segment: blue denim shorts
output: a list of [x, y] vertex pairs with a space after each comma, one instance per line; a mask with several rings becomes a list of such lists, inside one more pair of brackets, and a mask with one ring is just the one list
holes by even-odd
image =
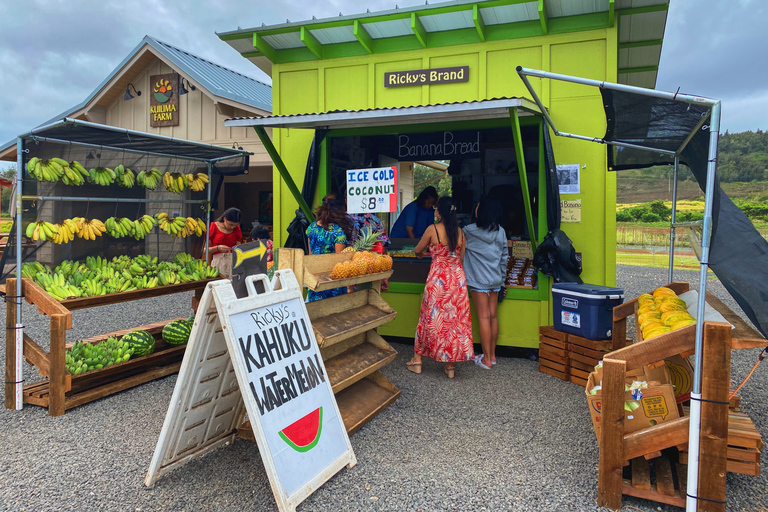
[[483, 293], [498, 292], [500, 292], [501, 288], [485, 289], [479, 289], [469, 286], [468, 285], [468, 289], [471, 291]]

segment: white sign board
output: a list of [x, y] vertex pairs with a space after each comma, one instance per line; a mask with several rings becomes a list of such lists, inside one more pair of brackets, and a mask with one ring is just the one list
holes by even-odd
[[379, 168], [347, 170], [347, 213], [397, 212], [397, 181], [398, 171], [396, 166]]
[[564, 165], [557, 165], [556, 170], [558, 178], [559, 188], [559, 194], [576, 194], [580, 193], [580, 168], [579, 164], [566, 164]]
[[[292, 270], [279, 270], [270, 284], [264, 275], [247, 277], [248, 298], [238, 299], [230, 282], [226, 280], [210, 283], [203, 294], [169, 409], [145, 482], [150, 487], [161, 475], [231, 440], [243, 419], [244, 404], [280, 511], [293, 511], [298, 504], [345, 466], [352, 467], [356, 462], [306, 310], [299, 287]], [[264, 284], [265, 292], [258, 295], [253, 284], [256, 279]]]

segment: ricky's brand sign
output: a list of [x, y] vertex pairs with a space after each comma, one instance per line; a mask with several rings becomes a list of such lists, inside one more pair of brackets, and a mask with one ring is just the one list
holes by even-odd
[[170, 74], [154, 75], [150, 76], [150, 127], [158, 127], [177, 126], [180, 124], [179, 119], [179, 97], [178, 93], [179, 75], [176, 73], [168, 73]]
[[469, 79], [469, 66], [463, 66], [461, 67], [456, 67], [432, 69], [407, 71], [389, 72], [385, 73], [384, 77], [385, 81], [385, 87], [411, 86], [461, 82], [467, 82]]

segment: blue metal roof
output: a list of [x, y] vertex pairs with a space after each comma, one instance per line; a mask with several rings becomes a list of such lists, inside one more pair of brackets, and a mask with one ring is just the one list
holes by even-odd
[[271, 86], [202, 58], [150, 36], [146, 36], [141, 44], [147, 43], [174, 63], [182, 73], [205, 88], [214, 95], [270, 112], [272, 111], [272, 91]]

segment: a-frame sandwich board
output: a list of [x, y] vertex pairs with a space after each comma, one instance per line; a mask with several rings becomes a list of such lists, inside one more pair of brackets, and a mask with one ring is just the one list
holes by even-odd
[[[153, 486], [162, 475], [233, 440], [247, 410], [264, 465], [280, 511], [293, 511], [303, 500], [344, 467], [354, 467], [356, 459], [337, 405], [302, 297], [301, 289], [292, 270], [278, 270], [270, 284], [265, 275], [251, 276], [245, 279], [249, 297], [238, 299], [230, 282], [225, 280], [209, 283], [202, 296], [171, 401], [145, 481], [146, 486]], [[265, 291], [257, 294], [254, 281], [261, 281]]]

